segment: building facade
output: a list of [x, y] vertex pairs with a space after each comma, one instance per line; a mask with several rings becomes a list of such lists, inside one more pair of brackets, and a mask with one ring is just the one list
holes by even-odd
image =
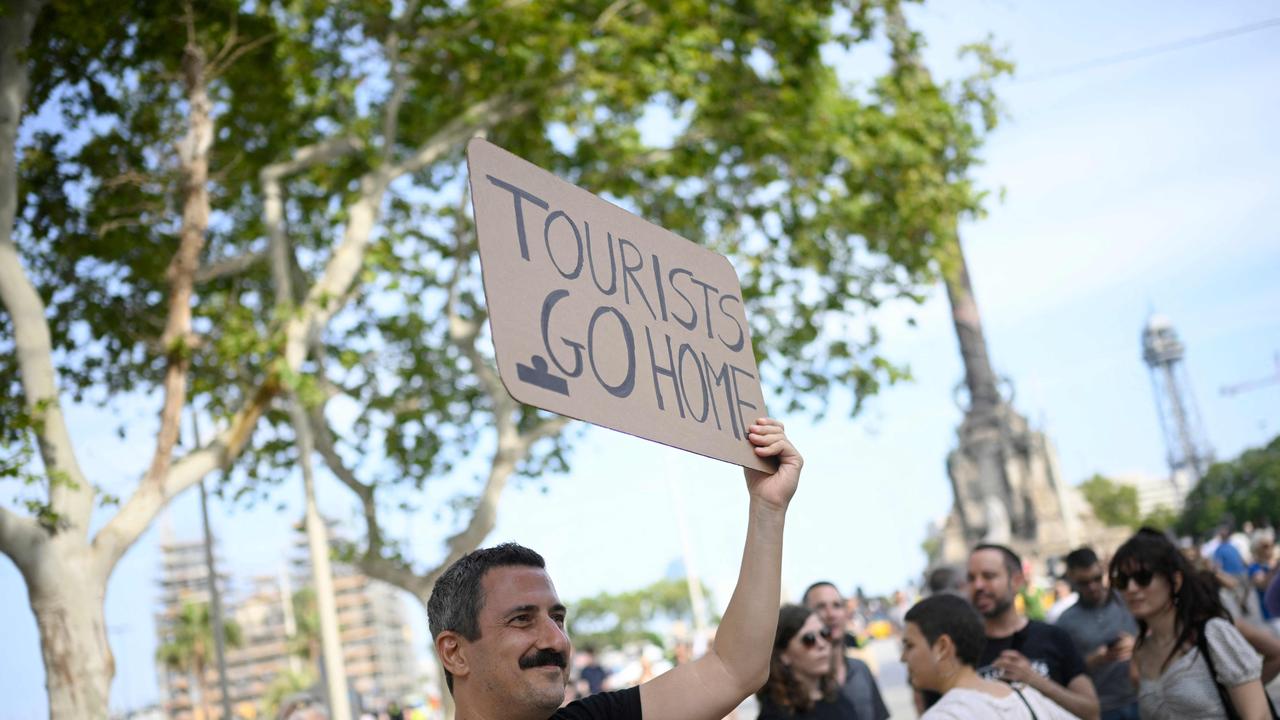
[[[226, 651], [227, 681], [233, 715], [243, 718], [262, 717], [268, 695], [277, 694], [290, 676], [308, 679], [312, 695], [323, 696], [318, 622], [315, 617], [312, 583], [303, 540], [288, 569], [275, 576], [252, 577], [240, 593], [227, 593], [228, 577], [218, 571], [226, 615], [238, 626], [241, 644]], [[380, 710], [388, 704], [422, 692], [416, 685], [418, 664], [400, 590], [369, 578], [349, 566], [337, 563], [332, 566], [339, 628], [353, 710]], [[184, 602], [208, 603], [208, 575], [201, 542], [167, 542], [162, 546], [161, 593], [157, 624], [160, 644], [167, 642]], [[167, 717], [177, 720], [204, 720], [206, 706], [210, 718], [222, 718], [222, 698], [215, 659], [209, 659], [202, 683], [190, 672], [159, 667], [162, 707]]]

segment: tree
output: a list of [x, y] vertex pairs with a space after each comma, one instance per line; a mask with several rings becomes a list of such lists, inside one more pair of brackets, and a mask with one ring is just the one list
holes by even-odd
[[1106, 525], [1114, 527], [1139, 528], [1143, 523], [1139, 512], [1138, 495], [1135, 486], [1115, 482], [1099, 474], [1095, 474], [1078, 487], [1092, 508], [1096, 517]]
[[[165, 633], [157, 650], [157, 660], [166, 668], [185, 673], [194, 678], [199, 691], [203, 718], [211, 718], [209, 673], [213, 657], [215, 640], [208, 603], [185, 602], [175, 619], [173, 626]], [[223, 633], [226, 646], [230, 648], [241, 647], [242, 637], [239, 625], [233, 620], [228, 619], [223, 621]]]
[[1234, 459], [1214, 464], [1191, 491], [1186, 499], [1182, 513], [1177, 525], [1179, 532], [1199, 537], [1205, 536], [1229, 516], [1240, 522], [1250, 521], [1258, 525], [1280, 525], [1280, 435], [1263, 446], [1247, 449]]
[[[822, 51], [869, 41], [894, 0], [852, 5], [849, 29], [832, 27], [833, 4], [816, 0], [742, 8], [706, 1], [650, 5], [632, 1], [397, 3], [344, 2], [153, 4], [142, 14], [119, 4], [7, 0], [0, 63], [0, 276], [0, 415], [5, 475], [23, 482], [26, 513], [0, 511], [0, 547], [24, 573], [41, 633], [54, 717], [100, 717], [113, 669], [102, 620], [102, 596], [113, 566], [169, 499], [214, 469], [231, 470], [225, 491], [247, 498], [264, 496], [310, 460], [311, 444], [359, 502], [367, 531], [346, 552], [366, 573], [406, 588], [424, 602], [440, 569], [481, 542], [493, 524], [502, 490], [512, 477], [562, 469], [568, 461], [564, 420], [513, 403], [493, 371], [462, 183], [461, 145], [479, 133], [563, 177], [633, 207], [651, 220], [730, 255], [738, 265], [765, 379], [790, 407], [821, 410], [832, 384], [853, 388], [855, 404], [906, 372], [877, 354], [875, 326], [851, 319], [891, 298], [914, 298], [938, 276], [957, 216], [978, 213], [981, 196], [968, 177], [982, 133], [992, 125], [990, 80], [1003, 66], [985, 54], [974, 77], [951, 86], [912, 76], [900, 66], [857, 88], [842, 87]], [[118, 507], [77, 467], [64, 402], [125, 403], [138, 396], [162, 398], [152, 466]], [[477, 451], [491, 455], [484, 478], [449, 507], [447, 551], [439, 563], [415, 563], [383, 531], [381, 518]], [[210, 442], [184, 453], [175, 444], [183, 407], [214, 419], [220, 431]], [[656, 111], [670, 114], [667, 137], [646, 142], [641, 119]], [[19, 145], [19, 123], [43, 112], [61, 119], [52, 127], [30, 127]]]
[[692, 628], [694, 621], [688, 585], [683, 578], [660, 580], [640, 589], [618, 593], [603, 593], [574, 602], [568, 625], [569, 634], [578, 645], [617, 648], [633, 642], [650, 642], [659, 646], [665, 645], [664, 637], [653, 627], [655, 622], [683, 621]]
[[1164, 531], [1173, 530], [1176, 526], [1179, 519], [1179, 513], [1171, 508], [1164, 505], [1154, 507], [1141, 521], [1140, 526]]
[[268, 686], [263, 695], [262, 704], [262, 716], [266, 718], [274, 718], [279, 717], [282, 702], [291, 696], [308, 690], [314, 686], [316, 682], [315, 678], [309, 673], [305, 671], [295, 672], [291, 670], [285, 670], [276, 675]]
[[[202, 340], [190, 310], [208, 223], [209, 152], [214, 134], [210, 85], [216, 77], [245, 86], [250, 76], [236, 73], [237, 60], [261, 46], [263, 22], [231, 5], [202, 4], [216, 19], [197, 23], [191, 4], [156, 3], [126, 22], [123, 8], [106, 4], [7, 0], [0, 16], [0, 301], [0, 433], [4, 450], [0, 476], [22, 482], [26, 515], [0, 507], [0, 547], [23, 574], [39, 630], [53, 717], [104, 717], [113, 664], [101, 611], [106, 582], [118, 561], [168, 499], [239, 455], [274, 392], [273, 381], [250, 388], [247, 395], [227, 392], [223, 428], [204, 446], [175, 459], [180, 414], [187, 400], [194, 351]], [[162, 397], [153, 457], [137, 488], [111, 516], [105, 509], [121, 501], [101, 491], [78, 464], [63, 410], [65, 400], [81, 401], [90, 387], [103, 397], [143, 386]], [[51, 102], [61, 107], [67, 120], [61, 133], [34, 128], [18, 162], [19, 127], [27, 110]], [[103, 132], [73, 141], [77, 121], [98, 121], [105, 115], [118, 120]], [[102, 521], [92, 538], [95, 505]]]

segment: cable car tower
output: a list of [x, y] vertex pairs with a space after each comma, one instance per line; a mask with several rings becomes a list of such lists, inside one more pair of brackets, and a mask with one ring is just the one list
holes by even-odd
[[1185, 348], [1168, 318], [1152, 313], [1142, 333], [1143, 358], [1149, 368], [1172, 481], [1182, 498], [1204, 475], [1213, 461], [1213, 453], [1204, 435], [1198, 409], [1183, 360]]

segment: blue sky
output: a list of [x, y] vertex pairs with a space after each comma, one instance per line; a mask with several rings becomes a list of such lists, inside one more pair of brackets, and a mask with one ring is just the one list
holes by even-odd
[[[1074, 483], [1094, 473], [1160, 475], [1166, 468], [1149, 378], [1140, 357], [1139, 334], [1151, 308], [1171, 317], [1187, 346], [1187, 364], [1209, 440], [1221, 458], [1280, 434], [1280, 384], [1227, 398], [1217, 388], [1275, 372], [1273, 355], [1280, 351], [1280, 136], [1280, 27], [1141, 59], [1049, 78], [1004, 83], [1001, 94], [1008, 116], [988, 143], [980, 179], [1004, 198], [992, 197], [989, 217], [966, 225], [963, 238], [994, 364], [1016, 386], [1016, 406], [1056, 442], [1065, 478]], [[950, 398], [961, 371], [944, 292], [936, 288], [922, 307], [889, 306], [869, 318], [883, 330], [886, 353], [910, 364], [916, 380], [886, 391], [852, 422], [845, 417], [847, 398], [836, 396], [827, 421], [785, 418], [808, 464], [789, 519], [783, 584], [793, 594], [818, 577], [880, 593], [901, 585], [921, 571], [925, 525], [946, 513], [952, 501], [943, 461], [961, 414]], [[564, 598], [635, 587], [661, 577], [681, 552], [671, 499], [679, 492], [688, 515], [693, 553], [719, 604], [726, 600], [736, 574], [745, 525], [746, 500], [738, 469], [598, 428], [583, 428], [570, 475], [508, 488], [491, 542], [516, 539], [543, 551]], [[909, 16], [930, 42], [925, 58], [939, 75], [954, 74], [956, 47], [992, 34], [1025, 76], [1280, 16], [1274, 2], [1020, 3], [973, 0], [911, 9]], [[152, 619], [158, 567], [158, 522], [122, 560], [108, 588], [107, 617], [117, 665], [112, 707], [131, 707], [156, 700]], [[0, 659], [0, 717], [33, 718], [47, 713], [36, 630], [18, 571], [5, 559], [0, 562], [0, 632], [7, 650]], [[299, 515], [301, 484], [276, 492], [286, 510], [214, 507], [215, 532], [239, 577], [273, 572], [292, 541], [287, 524]], [[126, 405], [132, 431], [125, 442], [114, 436], [115, 420], [87, 408], [71, 412], [82, 466], [95, 469], [108, 487], [125, 491], [143, 471], [156, 410], [142, 401]], [[427, 512], [390, 521], [425, 563], [439, 557], [451, 518]], [[166, 521], [179, 537], [198, 537], [198, 497], [190, 492], [174, 502]], [[323, 481], [322, 506], [337, 518], [353, 517], [343, 489]], [[442, 500], [473, 479], [466, 470], [426, 491], [423, 504]], [[856, 80], [872, 60], [858, 54], [848, 60], [846, 77]], [[426, 626], [420, 607], [409, 604], [417, 629]]]

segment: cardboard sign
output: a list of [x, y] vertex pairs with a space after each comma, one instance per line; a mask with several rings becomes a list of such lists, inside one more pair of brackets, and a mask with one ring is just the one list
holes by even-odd
[[766, 412], [738, 278], [727, 259], [636, 216], [478, 137], [469, 142], [467, 152], [483, 279], [499, 373], [510, 395], [520, 402], [742, 466], [771, 472], [776, 466], [755, 456], [745, 428]]

